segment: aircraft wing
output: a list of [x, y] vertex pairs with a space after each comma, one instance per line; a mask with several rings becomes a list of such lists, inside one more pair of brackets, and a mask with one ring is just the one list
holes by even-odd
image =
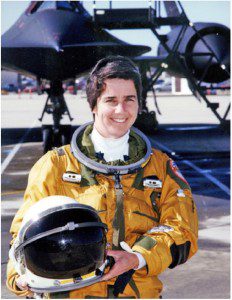
[[64, 80], [75, 77], [93, 67], [97, 60], [110, 54], [118, 54], [128, 56], [133, 56], [140, 52], [141, 54], [150, 50], [150, 47], [145, 46], [124, 44], [119, 44], [111, 42], [94, 42], [92, 43], [82, 43], [52, 48], [53, 47], [2, 47], [2, 67], [7, 69], [12, 70], [35, 77], [50, 79], [59, 79]]

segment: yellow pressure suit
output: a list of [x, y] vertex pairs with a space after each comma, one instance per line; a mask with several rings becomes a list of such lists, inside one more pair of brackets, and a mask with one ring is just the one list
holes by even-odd
[[[49, 152], [38, 161], [31, 170], [23, 204], [14, 219], [10, 230], [14, 240], [20, 228], [23, 217], [25, 213], [34, 202], [51, 195], [64, 195], [75, 199], [80, 203], [90, 205], [98, 211], [102, 221], [108, 225], [107, 240], [109, 248], [118, 249], [114, 246], [115, 221], [119, 227], [119, 237], [120, 241], [124, 240], [133, 250], [142, 254], [148, 265], [136, 271], [123, 293], [118, 297], [127, 298], [159, 298], [162, 290], [162, 284], [157, 276], [168, 268], [172, 268], [184, 262], [197, 252], [197, 238], [198, 224], [196, 207], [194, 203], [189, 185], [183, 177], [174, 162], [165, 154], [160, 151], [153, 149], [150, 156], [139, 170], [134, 173], [120, 176], [123, 193], [123, 206], [121, 206], [121, 216], [117, 201], [114, 176], [93, 172], [77, 160], [72, 153], [69, 145]], [[49, 294], [49, 298], [113, 298], [109, 287], [114, 284], [115, 278], [107, 282], [101, 282], [74, 291]], [[144, 149], [143, 141], [131, 129], [129, 144], [129, 154], [131, 161], [138, 160]], [[80, 149], [89, 157], [98, 161], [102, 158], [94, 158], [94, 149], [89, 136], [93, 127], [88, 126], [82, 135], [77, 139]], [[14, 281], [18, 276], [11, 261], [9, 261], [7, 272], [7, 287], [18, 296], [27, 296], [27, 291], [18, 290]], [[70, 173], [81, 174], [81, 183], [71, 183], [63, 180], [63, 173]], [[157, 183], [157, 187], [152, 186], [149, 182], [151, 178]]]

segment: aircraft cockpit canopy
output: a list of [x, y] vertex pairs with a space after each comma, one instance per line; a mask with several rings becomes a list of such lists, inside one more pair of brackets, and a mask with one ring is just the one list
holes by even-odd
[[55, 10], [66, 10], [76, 12], [80, 12], [79, 6], [77, 2], [71, 1], [34, 1], [29, 7], [27, 11], [28, 14], [32, 14], [36, 12], [40, 12], [46, 10], [54, 9]]

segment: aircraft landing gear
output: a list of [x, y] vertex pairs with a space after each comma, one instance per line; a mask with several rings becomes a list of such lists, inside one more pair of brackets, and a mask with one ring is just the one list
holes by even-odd
[[147, 110], [143, 110], [140, 112], [139, 113], [134, 125], [134, 126], [138, 128], [145, 133], [150, 134], [154, 133], [158, 126], [158, 122], [156, 118], [156, 114], [155, 111], [150, 111], [150, 112], [146, 109]]
[[161, 114], [157, 105], [155, 92], [153, 88], [153, 87], [148, 86], [150, 85], [150, 80], [147, 76], [147, 72], [149, 71], [149, 65], [147, 64], [141, 64], [139, 69], [141, 74], [143, 88], [142, 95], [140, 103], [140, 111], [134, 125], [138, 128], [145, 133], [150, 134], [154, 133], [157, 130], [158, 126], [158, 122], [156, 117], [156, 113], [154, 110], [150, 111], [149, 110], [147, 106], [147, 94], [149, 90], [152, 90], [156, 108], [158, 113]]
[[74, 120], [73, 119], [70, 114], [66, 103], [63, 94], [64, 92], [62, 86], [62, 82], [57, 80], [52, 82], [50, 88], [45, 90], [48, 95], [42, 114], [39, 120], [42, 121], [45, 113], [52, 114], [53, 120], [53, 125], [42, 125], [43, 149], [44, 153], [50, 150], [54, 147], [58, 147], [69, 143], [71, 138], [71, 125], [60, 125], [61, 120], [64, 115], [68, 115], [70, 121]]
[[70, 129], [72, 128], [71, 125], [60, 125], [59, 132], [55, 132], [53, 126], [54, 125], [43, 125], [42, 128], [43, 148], [44, 155], [47, 151], [48, 151], [52, 149], [54, 147], [58, 147], [62, 145], [65, 145], [70, 143], [72, 130]]

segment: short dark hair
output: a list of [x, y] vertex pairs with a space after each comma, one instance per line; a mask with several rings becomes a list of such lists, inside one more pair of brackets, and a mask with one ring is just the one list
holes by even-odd
[[104, 82], [106, 79], [121, 78], [119, 79], [132, 80], [134, 83], [137, 94], [139, 104], [140, 102], [142, 90], [141, 76], [138, 69], [132, 61], [128, 58], [121, 56], [109, 56], [100, 60], [99, 60], [91, 72], [87, 80], [86, 91], [87, 96], [87, 100], [90, 106], [91, 110], [93, 110], [97, 102], [97, 99], [101, 94], [104, 88]]

